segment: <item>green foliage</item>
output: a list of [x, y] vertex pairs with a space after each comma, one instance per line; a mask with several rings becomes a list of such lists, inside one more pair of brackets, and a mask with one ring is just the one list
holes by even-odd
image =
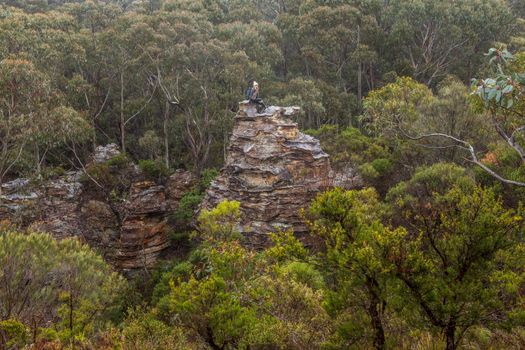
[[[249, 80], [258, 79], [264, 99], [302, 105], [304, 113], [300, 120], [301, 127], [320, 127], [323, 123], [345, 126], [361, 112], [362, 100], [372, 91], [392, 82], [392, 77], [407, 77], [434, 89], [448, 74], [455, 74], [463, 83], [483, 68], [481, 55], [495, 42], [520, 47], [523, 6], [516, 0], [463, 0], [450, 3], [437, 3], [431, 0], [381, 2], [377, 1], [286, 2], [262, 1], [256, 7], [250, 2], [229, 1], [223, 2], [173, 0], [91, 2], [11, 0], [3, 3], [0, 12], [0, 82], [3, 97], [18, 95], [8, 123], [3, 112], [2, 130], [9, 128], [9, 152], [0, 156], [24, 171], [56, 162], [65, 167], [76, 160], [72, 150], [84, 161], [94, 145], [117, 141], [136, 158], [162, 159], [167, 166], [181, 165], [199, 172], [208, 167], [221, 165], [232, 113]], [[16, 75], [19, 84], [6, 84]], [[3, 169], [18, 172], [12, 165]], [[21, 146], [24, 155], [16, 159]], [[5, 131], [0, 139], [8, 139]], [[385, 130], [374, 130], [383, 135]]]
[[238, 229], [241, 214], [240, 209], [240, 203], [236, 201], [230, 201], [224, 200], [211, 210], [203, 210], [197, 218], [199, 230], [198, 236], [204, 240], [212, 242], [219, 241], [226, 241], [237, 240], [240, 236]]
[[90, 184], [92, 181], [95, 185], [99, 185], [105, 188], [112, 189], [110, 188], [116, 187], [118, 181], [112, 173], [109, 165], [105, 163], [94, 163], [86, 168], [86, 173], [82, 175], [81, 180], [84, 184]]
[[332, 163], [336, 168], [342, 168], [349, 163], [354, 166], [358, 166], [372, 162], [376, 159], [390, 159], [391, 153], [385, 144], [384, 140], [370, 137], [363, 135], [358, 129], [350, 127], [346, 128], [339, 128], [334, 125], [324, 125], [317, 129], [312, 129], [305, 131], [309, 134], [320, 139], [323, 150], [330, 154]]
[[58, 338], [67, 343], [72, 344], [93, 333], [105, 323], [111, 310], [117, 306], [114, 301], [125, 285], [125, 281], [117, 274], [96, 254], [87, 246], [74, 239], [66, 239], [57, 241], [47, 234], [37, 233], [20, 233], [8, 228], [2, 228], [0, 235], [0, 262], [2, 267], [0, 271], [0, 309], [3, 321], [15, 319], [24, 324], [33, 335], [38, 335], [43, 328], [49, 327], [49, 321]]
[[131, 163], [127, 155], [121, 152], [120, 154], [113, 157], [102, 163], [92, 163], [88, 165], [80, 178], [81, 183], [93, 192], [98, 192], [108, 199], [114, 202], [122, 201], [128, 190], [132, 180], [129, 176]]
[[201, 202], [203, 198], [203, 194], [195, 191], [190, 191], [181, 198], [179, 205], [173, 216], [174, 221], [178, 224], [179, 227], [189, 227], [191, 221], [195, 214], [195, 211]]
[[322, 93], [316, 86], [315, 82], [311, 80], [307, 80], [303, 78], [296, 78], [291, 80], [288, 84], [289, 93], [284, 97], [281, 103], [282, 105], [301, 106], [302, 117], [300, 120], [300, 125], [307, 128], [314, 127], [320, 127], [322, 123], [322, 119], [325, 112], [325, 108], [322, 103]]
[[207, 168], [209, 169], [204, 169], [204, 170], [201, 174], [201, 178], [199, 184], [199, 189], [200, 191], [204, 191], [209, 187], [211, 183], [219, 174], [219, 173], [216, 169], [212, 168]]
[[[45, 1], [9, 0], [0, 5], [0, 191], [3, 180], [34, 172], [51, 179], [80, 164], [89, 164], [89, 154], [98, 143], [118, 142], [131, 157], [149, 159], [138, 164], [146, 177], [156, 180], [166, 177], [168, 167], [190, 168], [202, 178], [181, 200], [172, 221], [180, 240], [185, 238], [207, 187], [218, 172], [207, 167], [221, 167], [237, 103], [249, 80], [259, 80], [265, 102], [301, 105], [298, 124], [319, 139], [338, 173], [358, 171], [386, 200], [382, 202], [375, 190], [351, 191], [335, 190], [320, 194], [304, 214], [313, 233], [323, 246], [317, 254], [307, 249], [290, 231], [270, 234], [273, 246], [255, 253], [239, 244], [240, 203], [226, 202], [199, 215], [201, 243], [185, 261], [165, 265], [155, 273], [151, 305], [131, 310], [118, 331], [109, 324], [119, 322], [124, 281], [86, 247], [74, 240], [56, 241], [45, 235], [15, 233], [13, 229], [0, 228], [0, 348], [32, 346], [39, 340], [54, 348], [195, 349], [316, 349], [440, 347], [508, 348], [523, 341], [522, 310], [524, 252], [519, 235], [524, 191], [497, 183], [478, 167], [470, 172], [465, 161], [465, 150], [435, 137], [411, 141], [406, 138], [437, 131], [470, 143], [483, 164], [510, 180], [524, 182], [523, 132], [525, 55], [510, 52], [525, 47], [522, 33], [525, 8], [520, 0], [260, 1], [155, 0], [149, 1]], [[86, 192], [120, 202], [129, 187], [129, 159], [124, 153], [103, 164], [90, 164], [82, 180]], [[18, 218], [25, 226], [40, 215], [30, 204]], [[475, 75], [488, 78], [473, 80], [472, 91], [464, 85]], [[504, 194], [504, 205], [493, 191]], [[477, 182], [497, 189], [479, 188]]]
[[[385, 306], [391, 294], [389, 290], [392, 278], [391, 265], [388, 260], [392, 247], [396, 246], [406, 237], [406, 232], [403, 228], [393, 229], [383, 226], [380, 220], [386, 212], [373, 189], [367, 189], [359, 191], [345, 191], [337, 188], [321, 194], [314, 200], [309, 209], [311, 231], [323, 239], [326, 250], [323, 256], [328, 268], [332, 272], [334, 280], [332, 287], [334, 291], [341, 293], [343, 300], [332, 299], [327, 308], [335, 313], [346, 308], [364, 306], [356, 300], [364, 299], [369, 306], [356, 313], [357, 318], [352, 319], [352, 324], [364, 322], [360, 313], [365, 313], [369, 320], [374, 347], [379, 348], [385, 348], [385, 332], [384, 328]], [[350, 320], [346, 320], [339, 325], [343, 343], [351, 344], [356, 335], [348, 328]], [[361, 327], [351, 326], [355, 331], [359, 331]]]
[[[482, 160], [482, 164], [495, 171], [508, 180], [524, 184], [523, 167], [525, 160], [523, 129], [523, 119], [525, 115], [525, 100], [523, 96], [525, 85], [525, 66], [523, 62], [523, 54], [516, 57], [506, 50], [491, 48], [487, 55], [493, 68], [492, 77], [472, 80], [472, 87], [478, 103], [482, 103], [485, 110], [490, 116], [492, 125], [500, 140], [491, 145], [491, 151]], [[508, 147], [510, 151], [504, 151], [502, 147]]]
[[107, 160], [104, 164], [105, 164], [109, 167], [112, 167], [121, 170], [127, 168], [130, 164], [131, 163], [128, 157], [125, 153], [119, 153], [118, 155], [114, 156]]
[[322, 275], [315, 267], [308, 263], [304, 262], [297, 261], [293, 261], [283, 266], [278, 271], [283, 274], [284, 277], [288, 277], [292, 280], [305, 285], [309, 287], [313, 290], [322, 290], [325, 286], [324, 279]]
[[144, 150], [148, 157], [153, 159], [158, 158], [162, 146], [162, 142], [160, 138], [154, 130], [147, 130], [142, 137], [138, 141], [140, 147]]
[[373, 179], [381, 177], [389, 173], [392, 169], [393, 165], [390, 159], [378, 158], [369, 163], [366, 163], [360, 166], [359, 169], [362, 175], [366, 178], [371, 178]]
[[410, 297], [408, 302], [413, 302], [417, 306], [422, 318], [431, 326], [444, 334], [447, 341], [447, 348], [453, 349], [457, 347], [464, 331], [474, 325], [482, 325], [490, 329], [501, 327], [505, 324], [510, 326], [516, 314], [516, 303], [520, 298], [516, 294], [515, 283], [520, 283], [523, 275], [522, 266], [514, 265], [515, 261], [523, 259], [523, 248], [517, 237], [522, 219], [512, 210], [505, 209], [500, 201], [490, 189], [475, 188], [466, 193], [456, 186], [442, 194], [434, 193], [433, 200], [426, 212], [408, 211], [408, 215], [417, 229], [391, 258], [396, 267], [396, 275], [404, 284]]
[[[166, 339], [167, 330], [181, 330], [185, 336], [201, 346], [246, 349], [254, 347], [297, 349], [311, 348], [320, 349], [330, 330], [330, 319], [322, 307], [323, 278], [313, 265], [296, 260], [306, 258], [306, 250], [291, 232], [282, 232], [272, 236], [276, 245], [267, 252], [254, 252], [242, 247], [237, 240], [240, 236], [236, 230], [240, 217], [239, 203], [226, 201], [209, 211], [203, 211], [199, 218], [199, 231], [205, 243], [185, 262], [177, 265], [163, 275], [154, 292], [158, 313], [141, 316], [141, 324], [150, 323], [152, 328], [159, 329], [159, 340]], [[137, 329], [137, 323], [132, 317], [132, 331], [140, 335], [139, 339], [154, 340], [143, 329], [145, 325]], [[128, 332], [126, 325], [124, 335]]]
[[63, 167], [59, 166], [56, 167], [48, 168], [42, 173], [43, 177], [47, 179], [51, 179], [59, 177], [65, 175], [66, 171]]
[[373, 135], [384, 135], [389, 138], [397, 134], [400, 129], [406, 132], [415, 128], [415, 126], [423, 120], [422, 115], [429, 104], [433, 103], [433, 96], [431, 90], [426, 86], [409, 77], [402, 77], [397, 79], [395, 83], [388, 84], [380, 89], [371, 92], [364, 101], [365, 112], [363, 122], [366, 129]]
[[198, 347], [188, 341], [181, 329], [171, 327], [158, 320], [151, 314], [146, 311], [139, 309], [135, 309], [130, 311], [125, 323], [122, 334], [123, 339], [122, 346], [123, 348], [132, 350], [149, 349], [167, 350], [172, 349], [179, 350], [192, 349], [198, 349]]
[[525, 81], [525, 72], [520, 73], [512, 72], [509, 74], [504, 72], [503, 68], [510, 61], [514, 60], [514, 56], [507, 50], [499, 50], [492, 47], [486, 55], [490, 58], [489, 63], [494, 64], [497, 70], [497, 75], [493, 78], [487, 78], [480, 81], [473, 79], [472, 84], [475, 88], [475, 92], [478, 97], [483, 100], [487, 108], [491, 106], [498, 108], [505, 107], [509, 109], [513, 107], [515, 101], [520, 101]]
[[[517, 237], [523, 219], [513, 210], [505, 208], [492, 190], [479, 187], [465, 169], [451, 164], [442, 163], [419, 169], [409, 181], [401, 183], [388, 192], [387, 201], [391, 203], [393, 222], [405, 225], [410, 233], [400, 246], [392, 251], [389, 258], [395, 266], [395, 276], [404, 284], [408, 298], [405, 302], [413, 302], [420, 312], [420, 318], [404, 314], [405, 318], [418, 325], [422, 323], [443, 333], [447, 339], [447, 348], [454, 349], [459, 343], [464, 331], [475, 325], [493, 329], [513, 325], [515, 303], [517, 295], [501, 297], [507, 293], [513, 293], [518, 290], [510, 286], [520, 282], [523, 274], [522, 268], [514, 262], [523, 259], [521, 241]], [[497, 322], [489, 316], [494, 312], [499, 314]], [[430, 294], [423, 293], [432, 290]]]
[[201, 177], [198, 183], [188, 192], [184, 194], [179, 203], [179, 205], [172, 217], [177, 227], [184, 229], [189, 229], [192, 220], [199, 205], [204, 197], [204, 192], [209, 186], [211, 182], [218, 175], [218, 171], [214, 169], [206, 169], [201, 173]]
[[463, 191], [468, 192], [474, 188], [475, 182], [466, 169], [454, 164], [448, 163], [439, 163], [417, 169], [415, 173], [410, 180], [398, 184], [390, 189], [385, 199], [398, 208], [416, 207], [420, 210], [424, 210], [424, 206], [433, 198], [434, 194], [443, 194], [455, 187], [461, 188]]
[[143, 174], [149, 179], [157, 181], [161, 179], [166, 178], [169, 174], [169, 170], [163, 162], [154, 160], [140, 160], [138, 165]]
[[270, 239], [273, 245], [265, 250], [264, 254], [270, 259], [280, 262], [284, 262], [291, 259], [297, 260], [301, 261], [307, 259], [308, 253], [304, 246], [294, 235], [292, 229], [287, 231], [279, 231], [276, 233], [270, 233]]
[[11, 349], [22, 348], [27, 344], [29, 336], [25, 325], [22, 323], [14, 319], [8, 319], [0, 321], [0, 334], [4, 338], [6, 342], [4, 345], [7, 349]]

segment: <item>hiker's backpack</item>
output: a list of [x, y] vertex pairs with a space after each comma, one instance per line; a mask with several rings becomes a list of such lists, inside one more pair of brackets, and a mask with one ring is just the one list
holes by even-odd
[[253, 93], [253, 89], [254, 88], [250, 87], [246, 90], [245, 95], [246, 99], [249, 100], [251, 99]]

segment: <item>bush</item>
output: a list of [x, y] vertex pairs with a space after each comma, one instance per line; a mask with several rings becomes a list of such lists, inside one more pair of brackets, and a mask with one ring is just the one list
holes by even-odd
[[42, 173], [43, 178], [46, 179], [52, 179], [65, 175], [66, 171], [63, 167], [59, 166], [55, 167], [53, 167], [45, 168]]
[[[0, 328], [4, 332], [8, 332], [18, 339], [23, 339], [24, 335], [22, 324], [34, 335], [40, 338], [57, 338], [66, 343], [88, 336], [108, 320], [108, 315], [118, 307], [117, 298], [125, 289], [126, 281], [119, 275], [97, 254], [88, 246], [73, 238], [56, 240], [49, 234], [19, 232], [8, 226], [0, 226], [0, 272], [3, 282], [0, 286], [0, 310], [17, 309], [17, 322], [3, 323]], [[4, 349], [1, 337], [0, 348]]]
[[389, 171], [390, 172], [393, 166], [391, 161], [389, 159], [379, 158], [374, 160], [373, 160], [371, 164], [376, 171], [382, 176], [386, 175]]
[[114, 167], [118, 169], [123, 169], [130, 165], [130, 161], [128, 157], [125, 153], [121, 153], [109, 159], [104, 163], [110, 167]]
[[191, 349], [196, 348], [189, 343], [181, 329], [169, 326], [158, 320], [151, 314], [141, 310], [132, 310], [123, 330], [123, 347], [130, 350], [153, 349], [163, 350], [164, 349]]
[[216, 169], [212, 168], [208, 168], [203, 171], [201, 175], [200, 183], [199, 183], [201, 191], [205, 191], [210, 185], [213, 180], [217, 177], [219, 173]]
[[[0, 321], [0, 336], [2, 332], [7, 341], [5, 345], [6, 345], [7, 349], [13, 349], [22, 348], [26, 345], [29, 338], [29, 335], [26, 328], [24, 324], [14, 319], [7, 319], [9, 320]], [[0, 345], [2, 345], [1, 341]]]
[[169, 170], [163, 162], [155, 160], [139, 160], [139, 167], [141, 171], [148, 179], [156, 181], [166, 178], [169, 174]]
[[190, 227], [191, 221], [198, 206], [201, 202], [203, 198], [203, 194], [195, 190], [192, 190], [184, 195], [181, 199], [179, 203], [179, 207], [175, 211], [172, 218], [175, 222], [176, 226], [182, 229], [186, 229]]
[[109, 166], [107, 163], [96, 163], [89, 165], [86, 169], [86, 173], [81, 175], [80, 181], [85, 185], [86, 185], [92, 182], [103, 187], [107, 188], [111, 188], [115, 186], [117, 182], [117, 178], [113, 175]]
[[171, 218], [175, 221], [176, 226], [182, 229], [188, 229], [191, 223], [191, 221], [196, 211], [204, 196], [204, 192], [219, 173], [216, 169], [210, 168], [212, 169], [206, 169], [202, 172], [200, 181], [188, 192], [182, 197], [179, 203], [179, 206]]

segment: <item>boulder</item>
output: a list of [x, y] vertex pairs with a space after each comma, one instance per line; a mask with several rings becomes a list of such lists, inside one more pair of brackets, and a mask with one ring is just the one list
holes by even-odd
[[93, 156], [92, 154], [93, 162], [96, 163], [102, 163], [120, 154], [121, 153], [119, 148], [116, 144], [112, 143], [104, 146], [101, 145], [96, 147]]

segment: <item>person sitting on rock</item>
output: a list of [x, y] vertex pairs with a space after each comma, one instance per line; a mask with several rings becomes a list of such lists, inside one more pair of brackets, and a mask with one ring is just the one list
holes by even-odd
[[249, 102], [255, 104], [257, 109], [257, 112], [260, 112], [266, 108], [265, 104], [263, 102], [262, 98], [259, 97], [259, 86], [258, 84], [255, 80], [252, 87], [247, 89], [247, 97], [249, 100]]

